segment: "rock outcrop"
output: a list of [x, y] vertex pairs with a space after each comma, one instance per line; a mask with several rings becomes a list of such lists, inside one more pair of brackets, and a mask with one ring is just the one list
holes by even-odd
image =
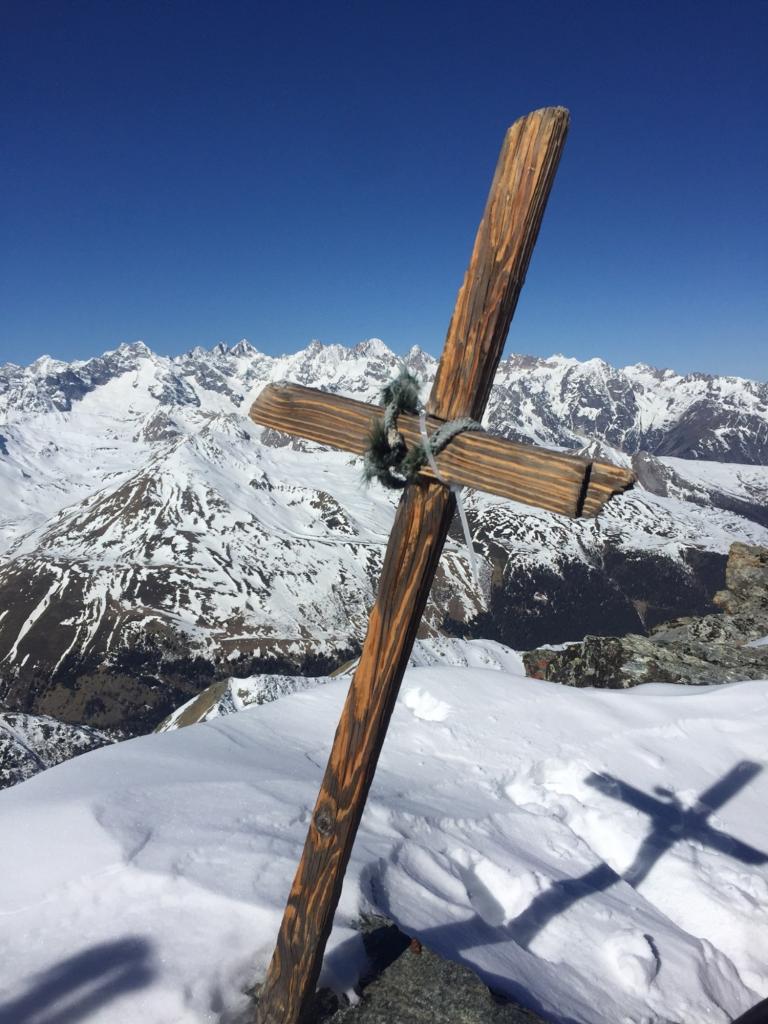
[[497, 1000], [482, 981], [467, 967], [447, 960], [415, 942], [409, 944], [405, 938], [406, 950], [384, 970], [373, 977], [363, 988], [361, 1000], [357, 1005], [338, 1010], [326, 1024], [458, 1024], [545, 1024], [539, 1016], [511, 1002]]
[[[358, 985], [360, 1000], [353, 1005], [345, 1005], [327, 988], [318, 991], [310, 1018], [317, 1024], [454, 1024], [545, 1024], [541, 1017], [509, 1000], [495, 996], [471, 969], [458, 963], [447, 960], [406, 936], [388, 919], [376, 916], [359, 922], [370, 967]], [[253, 1019], [253, 1006], [242, 1018], [231, 1024], [245, 1024]], [[257, 997], [259, 985], [252, 994]]]
[[726, 588], [715, 594], [712, 602], [723, 611], [719, 614], [674, 619], [654, 627], [648, 636], [633, 634], [621, 637], [586, 636], [583, 641], [554, 647], [542, 647], [526, 652], [523, 657], [527, 672], [533, 677], [563, 682], [571, 685], [621, 688], [651, 682], [704, 684], [768, 677], [768, 548], [735, 543], [730, 547], [725, 576]]

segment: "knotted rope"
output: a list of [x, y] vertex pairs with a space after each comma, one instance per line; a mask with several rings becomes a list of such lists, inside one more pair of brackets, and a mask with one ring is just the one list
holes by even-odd
[[[444, 480], [437, 467], [436, 456], [457, 436], [465, 431], [482, 429], [481, 424], [468, 417], [447, 421], [430, 437], [426, 429], [426, 411], [419, 398], [419, 382], [407, 369], [402, 368], [398, 375], [383, 389], [381, 397], [385, 408], [383, 419], [374, 422], [369, 435], [369, 444], [364, 457], [364, 477], [367, 483], [375, 479], [388, 489], [401, 489], [414, 480], [422, 467], [427, 463], [437, 479], [450, 488], [455, 496], [475, 582], [479, 584], [479, 574], [467, 520], [461, 498], [461, 488]], [[402, 435], [397, 428], [397, 418], [400, 413], [418, 414], [422, 443], [408, 449]]]

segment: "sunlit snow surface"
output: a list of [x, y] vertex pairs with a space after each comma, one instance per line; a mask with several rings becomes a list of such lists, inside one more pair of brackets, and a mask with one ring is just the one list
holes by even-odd
[[[768, 681], [695, 688], [650, 686], [627, 692], [571, 689], [488, 669], [435, 666], [408, 670], [351, 862], [326, 962], [325, 981], [348, 991], [361, 965], [361, 943], [351, 926], [363, 911], [382, 911], [434, 949], [473, 967], [492, 985], [556, 1020], [589, 1024], [724, 1024], [768, 994], [768, 775], [763, 771], [768, 717]], [[263, 976], [347, 685], [341, 680], [172, 734], [148, 736], [80, 757], [0, 794], [0, 1021], [44, 1022], [70, 1006], [88, 1009], [87, 1020], [118, 1024], [216, 1021], [245, 1008], [243, 989]]]

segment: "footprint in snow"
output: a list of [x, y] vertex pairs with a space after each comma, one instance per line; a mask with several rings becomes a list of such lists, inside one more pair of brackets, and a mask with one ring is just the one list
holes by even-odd
[[660, 968], [660, 960], [653, 941], [650, 936], [631, 929], [621, 931], [607, 939], [602, 948], [603, 957], [618, 983], [626, 990], [641, 995], [648, 991]]
[[445, 702], [433, 697], [428, 691], [417, 688], [406, 691], [402, 701], [415, 717], [427, 721], [444, 721], [452, 710], [450, 705]]
[[501, 927], [518, 917], [529, 905], [534, 897], [541, 892], [543, 885], [542, 878], [530, 870], [513, 874], [486, 858], [479, 858], [468, 867], [459, 868], [471, 905], [480, 918], [493, 927]]

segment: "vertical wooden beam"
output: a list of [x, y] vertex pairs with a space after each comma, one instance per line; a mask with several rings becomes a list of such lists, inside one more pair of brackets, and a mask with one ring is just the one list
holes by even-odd
[[[297, 1024], [310, 1008], [351, 850], [387, 729], [454, 510], [453, 494], [439, 482], [419, 481], [406, 487], [398, 509], [359, 665], [352, 681], [333, 744], [331, 753], [256, 1014], [257, 1024]], [[508, 130], [464, 282], [460, 290], [429, 404], [429, 412], [446, 420], [467, 415], [481, 418], [525, 275], [566, 136], [569, 114], [562, 108], [545, 108], [520, 119]]]
[[430, 398], [429, 413], [447, 420], [467, 416], [480, 420], [485, 409], [497, 367], [525, 277], [564, 144], [568, 126], [568, 111], [558, 107], [539, 110], [515, 122], [507, 131], [467, 271], [458, 295]]

